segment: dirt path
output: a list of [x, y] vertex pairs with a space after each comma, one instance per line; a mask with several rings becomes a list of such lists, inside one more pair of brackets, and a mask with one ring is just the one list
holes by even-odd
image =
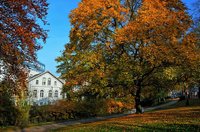
[[[133, 114], [135, 113], [135, 109], [133, 109], [133, 110], [125, 114], [119, 114], [113, 115], [102, 117], [96, 117], [85, 119], [76, 120], [72, 121], [68, 121], [60, 123], [48, 124], [50, 125], [35, 126], [31, 127], [22, 129], [23, 130], [17, 129], [19, 130], [13, 130], [16, 132], [45, 132], [55, 129], [61, 128], [66, 126], [67, 125], [76, 125], [84, 123], [88, 123], [93, 122], [105, 120], [107, 119], [120, 117], [130, 115], [128, 114]], [[162, 108], [168, 106], [172, 105], [178, 102], [176, 101], [178, 100], [173, 100], [175, 101], [172, 101], [168, 103], [161, 105], [157, 106], [144, 109], [144, 113], [145, 112], [153, 110]]]

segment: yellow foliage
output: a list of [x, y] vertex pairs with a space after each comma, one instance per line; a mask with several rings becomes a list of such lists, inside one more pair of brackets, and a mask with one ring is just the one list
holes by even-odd
[[107, 105], [106, 109], [108, 109], [106, 111], [111, 114], [112, 113], [117, 113], [122, 112], [123, 109], [131, 109], [132, 108], [132, 104], [127, 103], [119, 101], [118, 101], [111, 99], [107, 99], [106, 102], [106, 107]]

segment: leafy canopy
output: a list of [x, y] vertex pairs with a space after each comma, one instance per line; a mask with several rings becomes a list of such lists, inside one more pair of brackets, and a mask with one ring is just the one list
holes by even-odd
[[[160, 73], [168, 74], [169, 69], [164, 70], [165, 68], [173, 66], [189, 67], [194, 65], [199, 59], [199, 50], [196, 44], [196, 35], [187, 31], [191, 26], [192, 20], [186, 12], [186, 8], [180, 0], [119, 0], [115, 1], [111, 0], [82, 0], [77, 8], [73, 10], [70, 15], [71, 23], [72, 27], [70, 33], [70, 42], [66, 45], [62, 55], [56, 59], [59, 63], [58, 70], [66, 81], [65, 87], [72, 88], [76, 86], [91, 92], [91, 94], [97, 93], [97, 95], [106, 96], [114, 89], [116, 90], [123, 89], [115, 96], [120, 96], [125, 90], [134, 95], [138, 96], [140, 99], [141, 89], [152, 84], [152, 77], [156, 76]], [[168, 82], [158, 78], [156, 81]], [[86, 81], [88, 85], [83, 85]]]
[[36, 51], [42, 47], [38, 40], [42, 40], [44, 43], [47, 36], [46, 31], [38, 23], [42, 23], [46, 24], [45, 17], [47, 15], [47, 11], [48, 5], [46, 0], [1, 0], [0, 3], [0, 66], [5, 69], [0, 69], [0, 74], [3, 71], [7, 71], [4, 73], [7, 78], [11, 79], [15, 82], [16, 81], [23, 81], [25, 78], [24, 69], [23, 71], [24, 63], [22, 62], [28, 61], [32, 62], [36, 60]]

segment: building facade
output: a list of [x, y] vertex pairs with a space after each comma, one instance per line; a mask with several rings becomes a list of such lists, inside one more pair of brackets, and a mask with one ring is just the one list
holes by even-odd
[[45, 71], [45, 65], [39, 62], [29, 63], [31, 62], [25, 62], [25, 64], [28, 70], [28, 77], [29, 75], [28, 82], [28, 100], [30, 104], [35, 105], [42, 105], [51, 104], [58, 100], [65, 98], [64, 94], [62, 91], [63, 84], [62, 80], [61, 80], [55, 76], [50, 72], [49, 71]]
[[[65, 98], [65, 97], [62, 91], [63, 83], [63, 81], [55, 76], [51, 73], [49, 71], [45, 71], [45, 65], [37, 61], [35, 62], [24, 62], [25, 70], [28, 74], [28, 81], [27, 85], [28, 89], [28, 96], [27, 101], [32, 105], [42, 105], [51, 104], [58, 100]], [[4, 65], [2, 61], [0, 59], [0, 82], [3, 81], [6, 70]], [[16, 101], [16, 97], [14, 95], [13, 97], [15, 101]]]
[[60, 79], [56, 77], [51, 73], [49, 71], [45, 71], [47, 72], [44, 72], [30, 76], [28, 82], [28, 99], [31, 104], [36, 105], [42, 105], [51, 104], [58, 100], [65, 98], [65, 94], [62, 91], [63, 83]]

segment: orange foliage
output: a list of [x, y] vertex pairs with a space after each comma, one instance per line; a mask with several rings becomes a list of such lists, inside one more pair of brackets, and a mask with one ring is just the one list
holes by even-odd
[[26, 58], [25, 55], [30, 57], [34, 57], [35, 55], [35, 51], [41, 48], [36, 42], [36, 39], [42, 39], [45, 41], [46, 37], [46, 33], [36, 22], [36, 18], [40, 19], [45, 23], [44, 19], [47, 13], [47, 9], [48, 3], [47, 5], [46, 0], [37, 0], [33, 2], [31, 2], [27, 0], [15, 0], [17, 1], [9, 0], [1, 0], [0, 5], [1, 5], [0, 10], [0, 18], [1, 25], [0, 23], [1, 32], [0, 30], [1, 44], [0, 50], [1, 55], [1, 59], [6, 60], [6, 56], [7, 57], [13, 61], [15, 61], [11, 58], [14, 56], [18, 57], [15, 59], [23, 59], [19, 62], [21, 62]]
[[7, 78], [13, 79], [13, 81], [20, 80], [17, 82], [22, 82], [26, 77], [25, 73], [21, 73], [25, 71], [22, 67], [24, 66], [23, 62], [26, 61], [35, 61], [36, 57], [35, 53], [39, 48], [40, 50], [41, 46], [38, 42], [39, 38], [45, 42], [45, 40], [47, 36], [46, 32], [36, 21], [40, 20], [46, 24], [45, 17], [47, 14], [47, 9], [48, 5], [46, 1], [47, 0], [36, 0], [32, 1], [26, 0], [1, 0], [0, 3], [0, 65], [2, 61], [5, 69], [6, 69], [7, 73]]
[[[195, 65], [199, 62], [199, 49], [196, 41], [196, 37], [193, 33], [189, 32], [192, 22], [191, 18], [186, 12], [186, 8], [181, 0], [122, 0], [118, 1], [108, 0], [82, 0], [77, 8], [71, 12], [70, 16], [72, 28], [70, 34], [70, 42], [66, 46], [62, 56], [57, 59], [61, 64], [58, 71], [62, 73], [62, 77], [71, 82], [77, 81], [80, 86], [85, 82], [89, 82], [87, 88], [95, 89], [94, 91], [101, 93], [102, 89], [111, 89], [116, 90], [121, 87], [127, 91], [134, 96], [137, 96], [135, 101], [137, 105], [140, 103], [141, 89], [148, 85], [152, 85], [152, 82], [148, 81], [157, 73], [162, 71], [160, 70], [169, 66], [191, 67]], [[163, 80], [157, 80], [158, 82]]]
[[123, 112], [123, 110], [131, 109], [132, 108], [132, 104], [127, 103], [119, 101], [116, 101], [112, 99], [108, 99], [105, 101], [106, 105], [106, 113], [111, 113], [109, 114], [114, 113], [118, 113]]

